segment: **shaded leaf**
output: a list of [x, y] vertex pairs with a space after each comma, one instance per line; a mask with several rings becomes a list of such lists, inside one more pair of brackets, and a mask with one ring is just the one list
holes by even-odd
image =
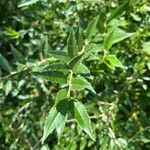
[[44, 50], [45, 56], [50, 56], [50, 52], [52, 52], [52, 48], [50, 46], [48, 42], [48, 36], [46, 36], [45, 39], [44, 46]]
[[3, 68], [6, 72], [11, 73], [11, 68], [9, 63], [6, 59], [1, 53], [0, 55], [0, 64], [1, 68]]
[[24, 56], [20, 53], [22, 52], [19, 52], [12, 44], [11, 46], [11, 50], [13, 55], [17, 62], [18, 61], [20, 63], [25, 64], [26, 62]]
[[71, 59], [69, 63], [68, 62], [68, 66], [71, 70], [72, 69], [76, 66], [75, 65], [82, 61], [82, 56], [85, 54], [83, 53]]

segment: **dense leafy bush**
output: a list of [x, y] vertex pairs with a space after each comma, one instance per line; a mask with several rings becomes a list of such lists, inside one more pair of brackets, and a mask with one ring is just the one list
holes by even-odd
[[0, 64], [0, 149], [20, 149], [24, 150], [33, 149], [63, 149], [72, 150], [77, 149], [122, 150], [148, 150], [150, 141], [150, 113], [149, 109], [150, 105], [150, 93], [149, 89], [150, 81], [150, 5], [148, 0], [127, 0], [121, 1], [113, 0], [101, 1], [79, 0], [75, 1], [57, 0], [53, 1], [47, 0], [33, 0], [29, 1], [5, 0], [1, 0], [0, 7]]

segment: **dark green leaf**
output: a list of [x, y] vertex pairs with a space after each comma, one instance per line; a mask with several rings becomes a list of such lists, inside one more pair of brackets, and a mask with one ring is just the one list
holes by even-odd
[[78, 53], [77, 41], [76, 40], [75, 34], [73, 29], [71, 29], [69, 37], [67, 43], [68, 54], [70, 57], [71, 58], [75, 57]]
[[120, 6], [115, 9], [111, 14], [108, 19], [108, 21], [109, 21], [115, 18], [119, 15], [120, 15], [122, 11], [123, 11], [127, 8], [128, 2], [129, 1], [126, 2]]
[[79, 51], [81, 51], [83, 47], [84, 43], [84, 39], [83, 34], [81, 28], [82, 27], [79, 27], [76, 34], [77, 36], [77, 43]]
[[25, 64], [26, 62], [24, 56], [20, 53], [22, 52], [19, 52], [12, 44], [11, 46], [11, 50], [13, 55], [17, 62], [18, 61], [20, 63]]
[[67, 83], [67, 78], [65, 74], [63, 72], [59, 71], [52, 70], [49, 70], [45, 71], [37, 72], [33, 72], [31, 73], [37, 77], [39, 77], [45, 80], [47, 80], [51, 81], [55, 83], [63, 83], [61, 84], [66, 83]]
[[48, 40], [48, 36], [46, 36], [45, 39], [44, 46], [44, 50], [45, 56], [50, 56], [50, 52], [52, 52], [52, 49], [49, 44]]
[[11, 73], [11, 68], [9, 63], [6, 59], [1, 53], [0, 55], [0, 64], [1, 68], [3, 68], [6, 72]]

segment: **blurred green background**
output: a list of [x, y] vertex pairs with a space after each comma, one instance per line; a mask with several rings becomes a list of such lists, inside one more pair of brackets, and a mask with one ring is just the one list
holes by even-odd
[[[58, 0], [40, 0], [31, 5], [20, 7], [25, 1], [13, 0], [0, 0], [0, 52], [6, 59], [10, 65], [9, 69], [0, 68], [0, 150], [47, 150], [51, 149], [62, 150], [118, 150], [122, 149], [129, 150], [150, 150], [150, 0], [130, 0], [123, 11], [117, 15], [106, 25], [107, 18], [115, 9], [127, 1], [125, 0]], [[96, 116], [91, 118], [93, 129], [96, 135], [96, 142], [92, 141], [77, 125], [73, 120], [68, 120], [61, 138], [57, 138], [59, 131], [54, 131], [42, 145], [40, 141], [43, 131], [44, 120], [55, 101], [55, 97], [60, 88], [59, 84], [54, 84], [40, 80], [41, 79], [31, 77], [28, 71], [24, 70], [24, 68], [44, 60], [43, 52], [45, 37], [48, 36], [49, 49], [56, 51], [60, 51], [66, 46], [68, 34], [71, 27], [77, 28], [79, 24], [84, 30], [92, 19], [100, 15], [97, 34], [93, 37], [93, 41], [98, 44], [102, 42], [109, 26], [117, 26], [127, 32], [136, 33], [133, 37], [125, 40], [113, 46], [110, 52], [116, 55], [125, 67], [125, 69], [116, 68], [115, 70], [112, 70], [105, 65], [99, 63], [102, 59], [87, 62], [86, 64], [91, 72], [91, 83], [99, 96], [98, 98], [85, 91], [78, 95], [78, 99], [84, 103], [90, 116]], [[21, 59], [22, 63], [18, 63], [12, 53], [11, 44], [24, 56], [24, 60]], [[113, 141], [115, 135], [116, 142]]]

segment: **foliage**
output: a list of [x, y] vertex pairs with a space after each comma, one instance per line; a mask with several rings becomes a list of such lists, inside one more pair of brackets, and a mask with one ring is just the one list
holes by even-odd
[[18, 1], [16, 0], [0, 1], [0, 40], [0, 138], [1, 140], [0, 149], [20, 149], [24, 150], [33, 149], [63, 149], [72, 150], [77, 149], [122, 150], [148, 150], [150, 141], [150, 120], [149, 116], [150, 98], [149, 84], [150, 80], [149, 74], [150, 68], [150, 21], [149, 17], [150, 13], [150, 6], [147, 0], [129, 0], [125, 1], [97, 0], [96, 1], [80, 0], [75, 1], [57, 0], [56, 1], [44, 0]]

